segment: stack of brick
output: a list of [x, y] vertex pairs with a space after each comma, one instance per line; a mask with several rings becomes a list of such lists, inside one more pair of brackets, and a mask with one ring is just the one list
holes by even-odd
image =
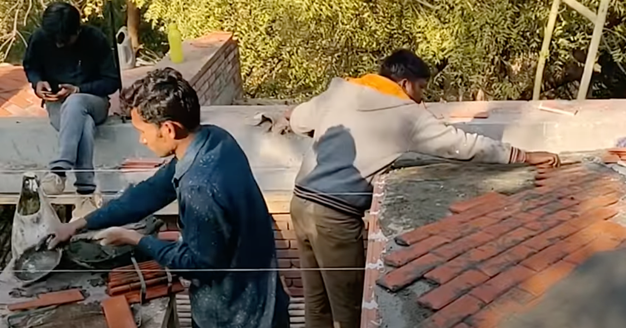
[[569, 275], [572, 270], [596, 253], [623, 247], [626, 243], [626, 227], [610, 221], [622, 208], [621, 199], [626, 192], [621, 176], [597, 164], [574, 164], [558, 169], [539, 169], [535, 188], [511, 195], [492, 193], [451, 205], [450, 209], [453, 214], [434, 223], [426, 225], [396, 237], [394, 242], [404, 247], [388, 254], [383, 260], [391, 269], [376, 282], [390, 292], [396, 292], [419, 280], [431, 283], [435, 287], [417, 299], [417, 305], [432, 310], [433, 314], [422, 322], [420, 327], [485, 327], [498, 327], [503, 318], [513, 313], [522, 313], [537, 305], [549, 288]]
[[[146, 287], [144, 298], [145, 301], [165, 296], [174, 293], [182, 292], [184, 288], [175, 275], [170, 274], [155, 261], [146, 261], [138, 264], [140, 270], [138, 273], [133, 265], [113, 269], [109, 274], [107, 285], [107, 294], [111, 296], [124, 296], [129, 303], [139, 303], [142, 301], [141, 296], [142, 285]], [[140, 278], [140, 273], [143, 279], [143, 283]]]

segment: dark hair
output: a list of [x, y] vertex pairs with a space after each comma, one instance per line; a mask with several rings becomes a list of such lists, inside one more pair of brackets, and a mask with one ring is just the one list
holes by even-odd
[[419, 79], [430, 79], [430, 70], [427, 64], [410, 50], [401, 49], [395, 51], [395, 52], [383, 60], [379, 72], [379, 74], [396, 82], [406, 79], [410, 81], [415, 81]]
[[41, 25], [45, 34], [56, 42], [64, 44], [68, 42], [71, 37], [77, 35], [80, 30], [80, 13], [78, 9], [70, 4], [63, 2], [55, 2], [48, 6], [43, 13]]
[[195, 130], [200, 124], [200, 106], [197, 94], [191, 86], [178, 71], [168, 67], [151, 71], [143, 78], [134, 82], [129, 88], [124, 88], [120, 94], [120, 103], [124, 111], [128, 113], [131, 109], [136, 109], [145, 122], [152, 123], [159, 126], [166, 121], [172, 121], [180, 123], [183, 127], [189, 131]]

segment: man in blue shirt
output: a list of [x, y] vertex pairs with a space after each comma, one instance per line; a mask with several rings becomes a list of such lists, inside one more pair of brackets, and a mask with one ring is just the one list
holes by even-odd
[[63, 225], [50, 245], [54, 247], [60, 242], [68, 240], [81, 229], [93, 230], [119, 226], [138, 221], [178, 199], [182, 242], [168, 242], [121, 228], [110, 228], [99, 234], [103, 243], [116, 245], [131, 244], [152, 257], [162, 265], [174, 270], [188, 270], [180, 274], [191, 282], [190, 291], [193, 327], [284, 328], [289, 327], [288, 310], [288, 299], [276, 270], [277, 264], [271, 217], [261, 192], [253, 176], [246, 156], [234, 138], [226, 131], [216, 126], [200, 126], [200, 103], [196, 93], [177, 71], [167, 68], [153, 71], [122, 92], [120, 99], [123, 106], [130, 109], [133, 125], [140, 133], [140, 141], [160, 157], [174, 155], [173, 159], [150, 178], [125, 192], [122, 196], [85, 217]]

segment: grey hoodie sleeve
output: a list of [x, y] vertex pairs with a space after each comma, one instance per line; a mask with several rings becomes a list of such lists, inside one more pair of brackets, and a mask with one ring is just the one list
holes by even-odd
[[465, 160], [487, 163], [500, 163], [505, 164], [517, 161], [520, 158], [524, 158], [523, 152], [516, 148], [512, 147], [508, 144], [474, 133], [468, 133], [438, 120], [429, 111], [419, 108], [411, 110], [416, 115], [410, 139], [409, 151], [422, 153], [435, 156], [452, 159]]

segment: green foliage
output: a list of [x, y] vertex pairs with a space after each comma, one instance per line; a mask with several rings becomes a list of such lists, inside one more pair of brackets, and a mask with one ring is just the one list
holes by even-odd
[[[20, 63], [25, 49], [27, 40], [32, 33], [40, 24], [40, 18], [46, 6], [59, 0], [0, 0], [0, 62], [4, 61], [14, 63]], [[100, 28], [113, 43], [112, 34], [125, 24], [125, 0], [74, 0], [68, 1], [81, 10], [84, 23]], [[166, 49], [165, 38], [163, 34], [153, 30], [150, 23], [146, 22], [140, 26], [140, 33], [146, 48], [162, 55]], [[108, 9], [112, 3], [115, 26], [111, 25]]]
[[[330, 79], [336, 76], [354, 76], [375, 70], [380, 60], [397, 48], [405, 47], [414, 50], [437, 69], [428, 93], [431, 100], [446, 100], [473, 99], [479, 92], [489, 99], [512, 99], [527, 98], [532, 87], [537, 59], [552, 0], [254, 0], [134, 0], [144, 11], [144, 18], [151, 22], [156, 32], [163, 32], [167, 23], [176, 22], [185, 38], [194, 38], [215, 30], [233, 31], [239, 42], [245, 86], [249, 97], [300, 98], [317, 94], [325, 89]], [[593, 26], [587, 19], [562, 5], [554, 34], [545, 76], [547, 80], [557, 80], [565, 75], [572, 62], [572, 51], [588, 49]], [[626, 1], [612, 0], [601, 49], [601, 53], [610, 53], [614, 60], [626, 66]], [[91, 22], [101, 22], [102, 0], [80, 0], [82, 8], [93, 7], [88, 16]], [[594, 12], [600, 0], [583, 0]], [[0, 0], [0, 9], [4, 9], [17, 0]], [[147, 47], [161, 47], [161, 37]]]
[[[532, 87], [537, 59], [552, 0], [255, 0], [138, 0], [139, 4], [147, 8], [145, 17], [155, 22], [177, 22], [185, 38], [196, 37], [213, 30], [221, 29], [234, 32], [240, 43], [245, 87], [250, 96], [290, 98], [317, 94], [325, 88], [330, 78], [337, 76], [356, 75], [375, 70], [380, 60], [396, 48], [404, 47], [412, 49], [434, 66], [442, 68], [434, 77], [429, 95], [432, 100], [471, 99], [480, 89], [490, 99], [517, 99]], [[585, 18], [562, 5], [559, 22], [554, 34], [546, 76], [561, 76], [574, 48], [587, 50], [593, 27]], [[626, 63], [626, 33], [626, 3], [622, 0], [613, 0], [609, 16], [615, 24], [605, 34], [602, 51], [611, 51], [615, 60]], [[592, 8], [597, 8], [599, 0], [582, 1]]]

